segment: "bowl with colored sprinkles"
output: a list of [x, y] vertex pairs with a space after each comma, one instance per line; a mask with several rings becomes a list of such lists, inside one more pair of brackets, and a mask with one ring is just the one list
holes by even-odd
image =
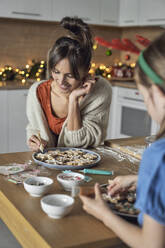
[[68, 173], [62, 172], [64, 173], [59, 173], [57, 176], [57, 180], [62, 187], [67, 191], [71, 191], [74, 186], [78, 186], [83, 184], [85, 181], [85, 176], [83, 174], [75, 172], [66, 172]]

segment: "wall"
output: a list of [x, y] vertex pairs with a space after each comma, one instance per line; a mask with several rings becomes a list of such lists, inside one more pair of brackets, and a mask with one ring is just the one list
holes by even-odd
[[[8, 19], [0, 18], [0, 29], [1, 33], [0, 40], [0, 67], [3, 67], [5, 65], [10, 65], [16, 67], [23, 67], [33, 59], [38, 60], [46, 60], [47, 54], [48, 49], [52, 46], [55, 40], [62, 34], [60, 29], [58, 23], [47, 22], [31, 21]], [[101, 26], [97, 26], [91, 25], [92, 32], [94, 36], [99, 36], [103, 38], [108, 41], [110, 41], [114, 38], [121, 38], [125, 37], [129, 38], [133, 41], [135, 41], [135, 34], [143, 35], [152, 40], [154, 38], [161, 33], [165, 29], [157, 27], [146, 27], [120, 28]], [[113, 64], [115, 59], [121, 57], [122, 61], [124, 61], [125, 53], [113, 49], [112, 56], [106, 56], [106, 48], [98, 45], [98, 48], [94, 52], [93, 61], [99, 64], [104, 63], [105, 65], [109, 65]], [[131, 61], [135, 61], [138, 56], [131, 54]]]
[[[25, 67], [25, 65], [33, 59], [38, 60], [46, 59], [48, 50], [54, 43], [54, 41], [63, 33], [59, 27], [58, 23], [46, 22], [32, 21], [5, 19], [0, 19], [0, 31], [1, 29], [0, 44], [1, 49], [0, 52], [0, 67], [7, 65], [11, 65], [17, 67]], [[107, 27], [91, 26], [91, 29], [94, 36], [99, 35], [105, 39], [110, 40], [115, 37], [120, 38], [121, 34], [120, 29], [113, 28]], [[98, 50], [94, 51], [94, 56], [93, 60], [97, 63], [102, 63], [109, 64], [113, 63], [113, 59], [120, 56], [120, 51], [114, 51], [113, 56], [109, 57], [105, 55], [107, 49], [100, 46], [96, 49]]]
[[[137, 42], [136, 41], [136, 34], [141, 35], [147, 38], [152, 41], [153, 40], [157, 37], [163, 32], [165, 31], [165, 29], [160, 27], [132, 27], [128, 28], [123, 28], [121, 36], [121, 39], [126, 38], [130, 39], [140, 50], [143, 50], [145, 47], [141, 45]], [[125, 52], [121, 52], [121, 61], [125, 61], [125, 56], [126, 54], [130, 54], [130, 60], [127, 62], [135, 62], [137, 59], [138, 57], [139, 56], [133, 53]]]

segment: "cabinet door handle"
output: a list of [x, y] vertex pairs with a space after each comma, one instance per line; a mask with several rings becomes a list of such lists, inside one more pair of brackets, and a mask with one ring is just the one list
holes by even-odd
[[115, 20], [103, 19], [103, 22], [112, 23], [116, 23], [116, 21]]
[[147, 19], [148, 22], [156, 22], [154, 21], [158, 22], [161, 21], [165, 21], [165, 18], [157, 18], [155, 19]]
[[134, 23], [136, 21], [132, 20], [126, 20], [123, 22], [128, 23]]
[[33, 16], [41, 16], [41, 14], [35, 13], [22, 12], [12, 11], [12, 14], [19, 15]]
[[24, 96], [27, 97], [27, 93], [24, 93]]

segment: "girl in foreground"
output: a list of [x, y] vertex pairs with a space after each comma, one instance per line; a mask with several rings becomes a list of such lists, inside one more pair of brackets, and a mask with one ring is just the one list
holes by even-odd
[[108, 187], [109, 194], [112, 195], [119, 191], [136, 185], [137, 180], [137, 198], [135, 206], [140, 212], [138, 219], [139, 226], [131, 224], [114, 214], [102, 199], [98, 183], [95, 186], [95, 199], [80, 195], [80, 197], [83, 203], [83, 208], [90, 214], [101, 220], [104, 224], [115, 232], [125, 243], [131, 247], [148, 248], [165, 248], [165, 164], [165, 33], [157, 39], [144, 51], [140, 55], [137, 64], [135, 73], [137, 86], [144, 98], [144, 101], [147, 107], [148, 112], [154, 121], [160, 124], [160, 129], [155, 142], [145, 150], [141, 163], [139, 172], [138, 181], [136, 176], [124, 176], [116, 177]]

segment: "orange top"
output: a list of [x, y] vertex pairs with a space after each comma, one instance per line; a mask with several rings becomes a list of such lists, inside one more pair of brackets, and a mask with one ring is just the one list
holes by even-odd
[[51, 80], [49, 80], [47, 81], [42, 83], [38, 86], [37, 91], [37, 95], [40, 102], [42, 108], [46, 116], [49, 126], [53, 133], [57, 135], [60, 134], [62, 127], [63, 124], [66, 118], [67, 117], [61, 118], [59, 118], [54, 115], [52, 111], [51, 102]]

